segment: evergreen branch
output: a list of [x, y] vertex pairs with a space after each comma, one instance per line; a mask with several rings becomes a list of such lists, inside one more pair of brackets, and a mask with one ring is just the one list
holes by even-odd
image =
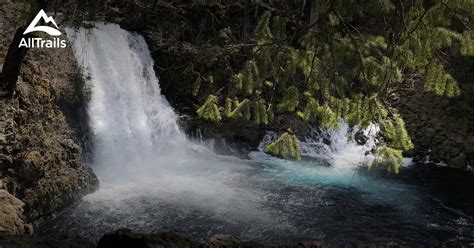
[[254, 47], [258, 46], [259, 48], [276, 44], [278, 44], [286, 42], [286, 41], [301, 37], [302, 36], [307, 33], [315, 26], [318, 24], [319, 20], [316, 20], [316, 21], [308, 25], [298, 32], [290, 36], [287, 36], [286, 38], [260, 44], [258, 42], [239, 44], [233, 44], [227, 47], [222, 48], [218, 53], [220, 55], [229, 50], [235, 49], [239, 49], [245, 47]]
[[349, 29], [347, 24], [346, 23], [337, 11], [333, 11], [338, 17], [338, 18], [343, 24], [351, 41], [351, 42], [354, 46], [358, 55], [359, 60], [360, 64], [360, 67], [364, 73], [365, 70], [364, 69], [363, 57], [360, 51], [360, 49], [355, 39]]
[[465, 26], [467, 30], [471, 31], [471, 28], [459, 17], [459, 13], [458, 13], [453, 9], [448, 6], [444, 1], [441, 1], [444, 6], [449, 10], [453, 12], [453, 13], [456, 18], [457, 19]]
[[316, 55], [317, 55], [316, 51], [314, 51], [313, 57], [311, 63], [311, 67], [310, 72], [308, 78], [306, 82], [306, 84], [309, 84], [310, 80], [312, 77], [314, 68], [314, 64], [317, 57]]
[[400, 40], [402, 36], [400, 35], [396, 42], [394, 43], [395, 45], [391, 48], [393, 48], [390, 52], [390, 54], [392, 54], [397, 46], [401, 44], [404, 44], [412, 35], [418, 28], [421, 24], [423, 20], [426, 15], [433, 7], [429, 7], [431, 8], [426, 8], [419, 19], [418, 20], [414, 27], [409, 31], [408, 32], [405, 38], [400, 42]]

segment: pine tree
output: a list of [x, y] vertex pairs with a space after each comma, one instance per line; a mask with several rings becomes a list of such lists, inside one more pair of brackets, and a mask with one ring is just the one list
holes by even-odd
[[[298, 16], [284, 10], [291, 9], [291, 4], [269, 2], [266, 11], [261, 14], [256, 23], [254, 31], [247, 44], [237, 44], [237, 57], [240, 62], [244, 53], [247, 59], [238, 65], [230, 85], [228, 97], [218, 97], [225, 100], [225, 118], [248, 121], [256, 125], [271, 125], [275, 115], [295, 115], [310, 124], [325, 128], [337, 128], [341, 118], [352, 126], [366, 127], [373, 123], [380, 124], [385, 143], [377, 149], [378, 158], [385, 158], [390, 169], [396, 173], [401, 151], [414, 149], [401, 117], [388, 111], [387, 98], [389, 89], [395, 85], [403, 83], [407, 73], [425, 79], [425, 90], [447, 97], [457, 97], [461, 92], [455, 79], [445, 67], [444, 54], [470, 56], [474, 54], [473, 32], [471, 22], [474, 17], [474, 1], [455, 0], [445, 1], [393, 1], [389, 0], [363, 1], [340, 1], [320, 0], [314, 10], [319, 19], [315, 22], [314, 15], [310, 26]], [[267, 149], [269, 153], [282, 156], [280, 149], [288, 156], [290, 149], [284, 149], [274, 144]], [[226, 42], [236, 39], [230, 37], [237, 32], [227, 26], [220, 34], [225, 34]], [[289, 144], [287, 137], [293, 135], [285, 132], [281, 137]], [[196, 83], [193, 92], [202, 93]], [[216, 87], [217, 96], [221, 89]], [[387, 23], [387, 15], [392, 18]]]

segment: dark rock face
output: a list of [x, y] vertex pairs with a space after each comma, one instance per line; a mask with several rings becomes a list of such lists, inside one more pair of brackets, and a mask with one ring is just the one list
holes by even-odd
[[307, 248], [323, 248], [328, 246], [318, 241], [313, 241], [303, 242], [296, 244], [278, 246], [270, 245], [264, 245], [249, 241], [245, 241], [239, 240], [232, 236], [228, 235], [216, 235], [207, 241], [197, 241], [184, 236], [172, 233], [143, 234], [131, 232], [129, 229], [122, 229], [105, 235], [101, 238], [96, 246], [92, 243], [86, 240], [80, 239], [72, 239], [65, 237], [42, 237], [27, 235], [12, 235], [0, 234], [0, 247], [5, 248], [61, 248], [65, 247], [72, 248], [91, 248], [95, 247], [100, 248], [155, 248], [159, 247], [174, 248], [181, 248], [185, 247], [192, 248], [215, 248], [219, 247], [260, 248], [268, 247]]
[[98, 242], [97, 248], [127, 248], [131, 247], [142, 248], [167, 247], [171, 248], [188, 247], [213, 248], [216, 247], [240, 247], [244, 248], [277, 247], [299, 247], [303, 248], [308, 247], [327, 247], [322, 243], [317, 241], [305, 242], [293, 245], [273, 246], [259, 244], [251, 241], [245, 241], [239, 240], [232, 236], [222, 234], [213, 236], [209, 241], [196, 241], [186, 237], [171, 233], [145, 234], [132, 233], [129, 229], [122, 229], [106, 235]]
[[5, 248], [66, 248], [93, 248], [96, 246], [91, 242], [86, 240], [80, 239], [71, 239], [63, 237], [55, 238], [48, 238], [29, 235], [2, 235], [0, 232], [0, 247]]
[[[4, 189], [25, 203], [24, 214], [29, 222], [36, 223], [57, 213], [85, 194], [94, 190], [98, 185], [98, 180], [89, 167], [81, 161], [82, 150], [78, 143], [78, 138], [81, 134], [72, 129], [58, 103], [69, 97], [74, 90], [73, 74], [77, 71], [76, 64], [71, 48], [64, 49], [30, 49], [23, 63], [15, 96], [0, 99], [0, 178]], [[14, 33], [17, 15], [22, 11], [15, 9], [16, 3], [7, 3], [0, 5], [0, 27], [4, 36], [0, 37], [0, 65], [3, 61], [3, 55], [8, 47]]]
[[413, 153], [417, 160], [423, 161], [427, 156], [432, 161], [437, 163], [442, 161], [454, 168], [465, 168], [469, 161], [474, 162], [474, 151], [472, 150], [474, 146], [474, 121], [468, 115], [457, 113], [457, 104], [459, 104], [459, 99], [449, 99], [424, 90], [423, 80], [419, 78], [415, 78], [407, 81], [394, 91], [391, 96], [392, 106], [398, 109], [406, 124], [407, 129], [415, 146]]
[[150, 235], [133, 233], [127, 229], [122, 229], [109, 234], [104, 235], [99, 241], [97, 247], [100, 248], [116, 248], [135, 247], [139, 248], [158, 247], [195, 247], [199, 246], [199, 242], [170, 233], [163, 233]]

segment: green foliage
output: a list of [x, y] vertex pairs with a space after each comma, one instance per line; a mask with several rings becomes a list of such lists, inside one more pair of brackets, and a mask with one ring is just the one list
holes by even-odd
[[376, 155], [376, 157], [370, 167], [371, 171], [372, 170], [380, 166], [385, 166], [388, 172], [391, 172], [398, 173], [400, 164], [403, 160], [402, 152], [399, 150], [390, 147], [384, 146], [377, 148]]
[[256, 91], [260, 90], [262, 86], [263, 82], [260, 72], [254, 60], [249, 60], [246, 64], [242, 72], [238, 73], [233, 77], [234, 79], [236, 88], [243, 91], [246, 95], [251, 95]]
[[313, 98], [311, 97], [308, 102], [305, 108], [304, 112], [297, 112], [298, 116], [307, 122], [314, 123], [319, 123], [319, 126], [325, 128], [335, 128], [339, 127], [339, 115], [332, 110], [327, 104], [321, 105]]
[[233, 35], [231, 30], [230, 27], [229, 27], [222, 29], [219, 33], [219, 37], [223, 39], [224, 39], [225, 43], [228, 43], [233, 42], [237, 40], [235, 36]]
[[195, 81], [193, 85], [193, 89], [192, 92], [193, 96], [197, 96], [199, 92], [201, 85], [202, 78], [199, 76], [198, 76]]
[[219, 122], [222, 119], [217, 105], [218, 101], [217, 97], [213, 95], [209, 95], [207, 99], [203, 105], [199, 108], [198, 107], [197, 113], [199, 117], [208, 120], [215, 122]]
[[251, 116], [250, 109], [250, 102], [248, 99], [244, 99], [241, 103], [237, 99], [235, 100], [234, 100], [232, 104], [234, 109], [232, 111], [232, 108], [229, 104], [229, 111], [227, 117], [231, 118], [232, 119], [242, 119], [247, 121], [250, 120]]
[[254, 34], [257, 40], [261, 43], [271, 40], [273, 37], [269, 26], [270, 22], [271, 14], [268, 10], [262, 14], [262, 15], [258, 21], [255, 32]]
[[233, 100], [230, 98], [226, 98], [225, 109], [225, 113], [228, 118], [231, 114], [233, 109]]
[[474, 31], [465, 31], [464, 33], [463, 31], [462, 37], [460, 43], [461, 50], [460, 51], [462, 55], [467, 56], [474, 56]]
[[299, 94], [298, 89], [294, 86], [292, 86], [286, 90], [284, 94], [283, 100], [277, 105], [277, 110], [280, 112], [288, 111], [289, 112], [293, 112], [298, 107], [299, 103]]
[[413, 149], [413, 145], [406, 129], [405, 130], [405, 125], [403, 119], [399, 116], [395, 114], [393, 121], [389, 119], [385, 120], [380, 123], [383, 134], [386, 138], [390, 145], [392, 147], [399, 150], [409, 150]]
[[301, 158], [301, 153], [300, 142], [296, 136], [289, 131], [282, 134], [281, 136], [271, 143], [265, 148], [265, 152], [270, 154], [274, 156], [285, 158], [290, 158], [298, 160], [302, 159]]
[[286, 29], [286, 22], [287, 22], [286, 18], [278, 16], [274, 16], [273, 19], [272, 23], [272, 27], [271, 31], [273, 38], [275, 38], [277, 40], [282, 40], [287, 38]]
[[270, 124], [269, 123], [269, 115], [267, 111], [265, 102], [262, 98], [254, 103], [254, 123], [257, 125], [261, 124], [266, 125]]
[[361, 94], [357, 94], [352, 100], [344, 99], [341, 104], [343, 109], [343, 113], [342, 118], [348, 123], [354, 125], [358, 125], [362, 127], [366, 127], [375, 122], [379, 122], [387, 117], [388, 113], [384, 105], [376, 94], [371, 96], [364, 96]]
[[428, 68], [425, 89], [432, 92], [438, 95], [443, 96], [452, 97], [460, 95], [460, 91], [457, 83], [451, 75], [447, 73], [441, 65], [435, 62]]
[[91, 86], [92, 88], [91, 82], [92, 78], [91, 78], [90, 74], [84, 73], [83, 69], [78, 69], [72, 76], [72, 87], [67, 96], [66, 100], [69, 104], [76, 105], [82, 105], [87, 104], [90, 100], [92, 95]]
[[204, 61], [206, 67], [211, 67], [217, 62], [218, 58], [219, 47], [217, 46], [205, 45], [200, 49], [199, 58], [200, 61]]
[[243, 84], [244, 76], [242, 73], [237, 73], [239, 74], [234, 75], [235, 87], [240, 90], [244, 89], [243, 88]]
[[[473, 32], [471, 23], [474, 18], [474, 1], [453, 0], [447, 1], [403, 1], [399, 3], [389, 0], [365, 1], [339, 1], [321, 0], [303, 7], [316, 11], [319, 19], [313, 24], [314, 16], [301, 15], [300, 9], [292, 9], [294, 5], [284, 2], [266, 2], [265, 12], [260, 12], [253, 32], [243, 41], [232, 35], [241, 32], [241, 27], [223, 26], [219, 33], [219, 42], [225, 44], [220, 53], [213, 50], [210, 55], [223, 54], [221, 62], [233, 62], [238, 65], [225, 68], [226, 75], [217, 81], [231, 81], [224, 85], [210, 87], [220, 99], [225, 100], [225, 117], [244, 121], [258, 125], [271, 125], [274, 115], [298, 116], [307, 123], [326, 128], [337, 128], [341, 119], [352, 125], [366, 127], [373, 123], [379, 123], [387, 145], [377, 152], [392, 165], [391, 171], [395, 171], [399, 151], [414, 149], [401, 117], [388, 114], [387, 97], [395, 84], [404, 83], [405, 73], [416, 78], [426, 78], [425, 90], [447, 97], [460, 96], [460, 89], [454, 77], [444, 67], [448, 61], [447, 56], [472, 56], [474, 52]], [[204, 93], [197, 86], [192, 88], [197, 95]], [[234, 74], [232, 80], [226, 79], [229, 70]], [[280, 152], [269, 152], [276, 155]]]

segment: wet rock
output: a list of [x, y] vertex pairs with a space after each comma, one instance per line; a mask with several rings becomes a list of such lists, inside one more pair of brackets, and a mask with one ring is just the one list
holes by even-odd
[[474, 157], [474, 136], [471, 137], [467, 140], [466, 141], [464, 144], [464, 149], [465, 147], [466, 154], [472, 155], [473, 159]]
[[[0, 176], [9, 191], [14, 193], [24, 204], [23, 208], [25, 217], [32, 223], [37, 224], [61, 211], [84, 195], [96, 189], [98, 185], [98, 180], [89, 167], [81, 161], [82, 153], [77, 141], [83, 135], [75, 130], [66, 119], [64, 111], [60, 109], [59, 102], [64, 102], [66, 98], [74, 92], [74, 75], [77, 75], [77, 65], [70, 46], [64, 49], [30, 49], [23, 63], [15, 97], [0, 98]], [[11, 2], [0, 4], [0, 25], [4, 28], [0, 37], [0, 56], [5, 53], [15, 32], [18, 18], [21, 13], [15, 9]], [[1, 25], [6, 23], [10, 25]]]
[[51, 237], [41, 237], [29, 235], [12, 235], [0, 234], [0, 247], [5, 248], [91, 248], [95, 247], [93, 243], [89, 241], [82, 239], [72, 239], [64, 237], [53, 238]]
[[32, 228], [30, 224], [25, 223], [23, 213], [23, 206], [25, 205], [22, 201], [10, 194], [5, 190], [0, 189], [0, 232], [4, 232], [12, 234], [17, 234], [32, 233]]
[[452, 168], [464, 168], [467, 160], [469, 161], [474, 158], [474, 129], [471, 128], [474, 124], [469, 118], [465, 118], [465, 115], [472, 115], [466, 112], [464, 116], [458, 114], [452, 106], [459, 103], [460, 99], [449, 99], [424, 90], [424, 83], [420, 79], [415, 77], [411, 78], [408, 76], [405, 83], [395, 87], [391, 93], [395, 95], [392, 99], [400, 98], [399, 102], [394, 100], [391, 104], [398, 110], [406, 125], [407, 130], [411, 138], [414, 145], [413, 151], [411, 151], [413, 156], [422, 158], [429, 154], [430, 160], [434, 162], [441, 161], [446, 161]]
[[105, 235], [99, 241], [96, 246], [91, 242], [87, 240], [78, 238], [70, 238], [62, 236], [42, 236], [42, 237], [30, 235], [13, 235], [0, 233], [0, 246], [3, 248], [62, 248], [66, 247], [71, 248], [91, 248], [95, 247], [100, 248], [156, 248], [160, 247], [173, 248], [180, 248], [184, 247], [189, 248], [217, 248], [221, 247], [250, 248], [263, 248], [268, 247], [279, 248], [319, 248], [330, 247], [319, 241], [309, 241], [286, 245], [264, 245], [249, 241], [242, 241], [230, 235], [221, 234], [213, 236], [209, 241], [199, 241], [180, 235], [172, 233], [166, 233], [146, 234], [134, 233], [128, 229], [121, 229]]
[[257, 244], [252, 242], [250, 242], [242, 241], [230, 235], [226, 234], [217, 234], [219, 235], [215, 235], [209, 240], [209, 244], [212, 246], [219, 247], [232, 247], [246, 245], [250, 246], [251, 245], [257, 246]]
[[178, 236], [178, 235], [169, 233], [153, 234], [152, 235], [132, 233], [130, 229], [121, 229], [114, 232], [104, 235], [99, 241], [96, 248], [116, 248], [135, 247], [139, 248], [166, 247], [195, 247], [198, 243], [191, 240], [191, 239]]
[[6, 137], [4, 133], [2, 133], [4, 132], [0, 133], [0, 144], [6, 144]]
[[143, 248], [166, 247], [170, 248], [187, 247], [212, 248], [223, 247], [256, 248], [265, 247], [284, 247], [293, 248], [317, 247], [322, 248], [327, 247], [324, 243], [317, 241], [302, 242], [297, 244], [283, 245], [282, 246], [266, 245], [259, 244], [251, 241], [242, 241], [230, 235], [222, 234], [215, 235], [209, 241], [197, 241], [184, 236], [172, 233], [143, 234], [135, 233], [128, 229], [121, 229], [105, 235], [98, 241], [97, 248], [127, 248], [131, 247], [135, 248]]
[[369, 138], [364, 134], [363, 130], [359, 130], [354, 134], [354, 138], [357, 143], [357, 144], [361, 145], [365, 145], [367, 142]]
[[453, 168], [462, 168], [466, 167], [466, 156], [463, 154], [462, 154], [457, 157], [451, 160], [447, 165]]

